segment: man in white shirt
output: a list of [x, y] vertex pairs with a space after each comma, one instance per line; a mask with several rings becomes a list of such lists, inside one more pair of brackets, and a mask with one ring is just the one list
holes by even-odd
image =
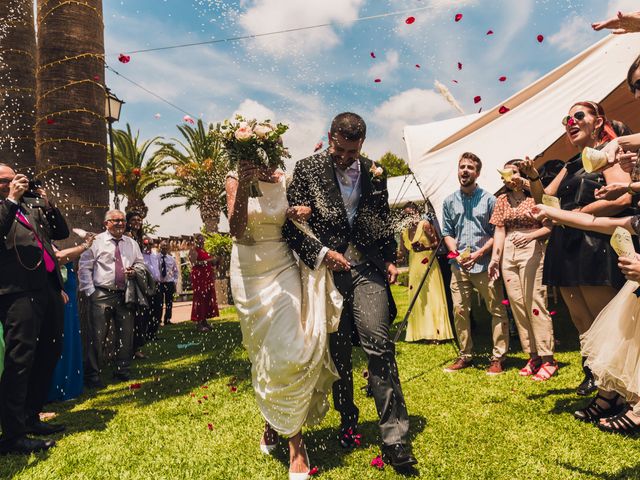
[[112, 210], [106, 213], [104, 223], [106, 231], [96, 236], [91, 248], [84, 252], [80, 258], [78, 271], [79, 289], [90, 299], [90, 315], [88, 327], [89, 345], [85, 353], [85, 385], [91, 388], [101, 388], [105, 385], [100, 380], [104, 342], [107, 330], [107, 322], [112, 321], [114, 325], [116, 354], [116, 367], [114, 378], [125, 381], [129, 379], [129, 371], [133, 353], [134, 314], [125, 304], [126, 279], [134, 275], [133, 264], [144, 262], [139, 246], [132, 238], [123, 235], [125, 230], [125, 214], [118, 210]]
[[179, 270], [175, 258], [170, 254], [168, 241], [164, 240], [160, 242], [160, 253], [158, 256], [158, 265], [160, 274], [159, 281], [160, 291], [162, 295], [161, 309], [165, 304], [164, 325], [171, 325], [173, 299], [176, 289], [176, 284], [178, 280]]

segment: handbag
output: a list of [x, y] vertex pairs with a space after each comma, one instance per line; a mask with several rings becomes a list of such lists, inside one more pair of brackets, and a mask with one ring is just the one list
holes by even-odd
[[596, 201], [595, 195], [595, 191], [603, 187], [601, 183], [583, 177], [580, 180], [580, 184], [577, 190], [575, 198], [574, 203], [579, 206], [585, 206]]

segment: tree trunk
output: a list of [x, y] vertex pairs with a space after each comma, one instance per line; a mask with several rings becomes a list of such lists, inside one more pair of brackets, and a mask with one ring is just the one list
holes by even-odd
[[125, 209], [127, 213], [131, 212], [135, 212], [139, 214], [143, 219], [146, 218], [149, 209], [143, 199], [127, 197], [127, 205]]
[[104, 48], [102, 6], [101, 0], [84, 0], [80, 2], [67, 2], [63, 0], [38, 0], [38, 60], [37, 83], [38, 99], [37, 106], [40, 118], [47, 119], [36, 124], [37, 174], [44, 180], [49, 193], [65, 215], [70, 226], [96, 232], [102, 231], [104, 214], [108, 208], [108, 187], [107, 182], [104, 71]]
[[35, 139], [34, 128], [36, 120], [36, 40], [33, 13], [33, 0], [0, 0], [0, 161], [8, 164], [20, 172], [31, 176], [35, 171]]
[[218, 226], [220, 219], [220, 208], [218, 203], [210, 198], [205, 197], [199, 207], [200, 215], [205, 227], [206, 232], [211, 234], [214, 233], [218, 233]]

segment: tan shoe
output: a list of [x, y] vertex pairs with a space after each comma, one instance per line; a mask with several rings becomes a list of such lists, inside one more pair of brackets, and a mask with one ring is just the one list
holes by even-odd
[[458, 357], [454, 362], [454, 363], [444, 369], [445, 372], [451, 373], [459, 371], [466, 368], [471, 367], [472, 363], [472, 359], [469, 357]]
[[487, 375], [498, 375], [504, 373], [503, 362], [505, 361], [502, 359], [492, 359], [489, 367], [486, 371]]

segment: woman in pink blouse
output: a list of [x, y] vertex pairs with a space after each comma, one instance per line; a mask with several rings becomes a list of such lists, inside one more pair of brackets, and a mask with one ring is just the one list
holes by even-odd
[[558, 366], [554, 358], [554, 340], [552, 320], [546, 305], [546, 290], [542, 282], [543, 267], [545, 251], [545, 239], [551, 231], [529, 215], [536, 202], [523, 189], [524, 181], [521, 174], [533, 175], [532, 181], [537, 175], [530, 161], [512, 160], [505, 164], [503, 178], [507, 191], [498, 197], [490, 221], [495, 227], [492, 258], [489, 267], [490, 278], [498, 279], [501, 267], [509, 300], [523, 349], [530, 357], [527, 363], [519, 372], [521, 376], [528, 376], [537, 381], [547, 380], [557, 372]]

